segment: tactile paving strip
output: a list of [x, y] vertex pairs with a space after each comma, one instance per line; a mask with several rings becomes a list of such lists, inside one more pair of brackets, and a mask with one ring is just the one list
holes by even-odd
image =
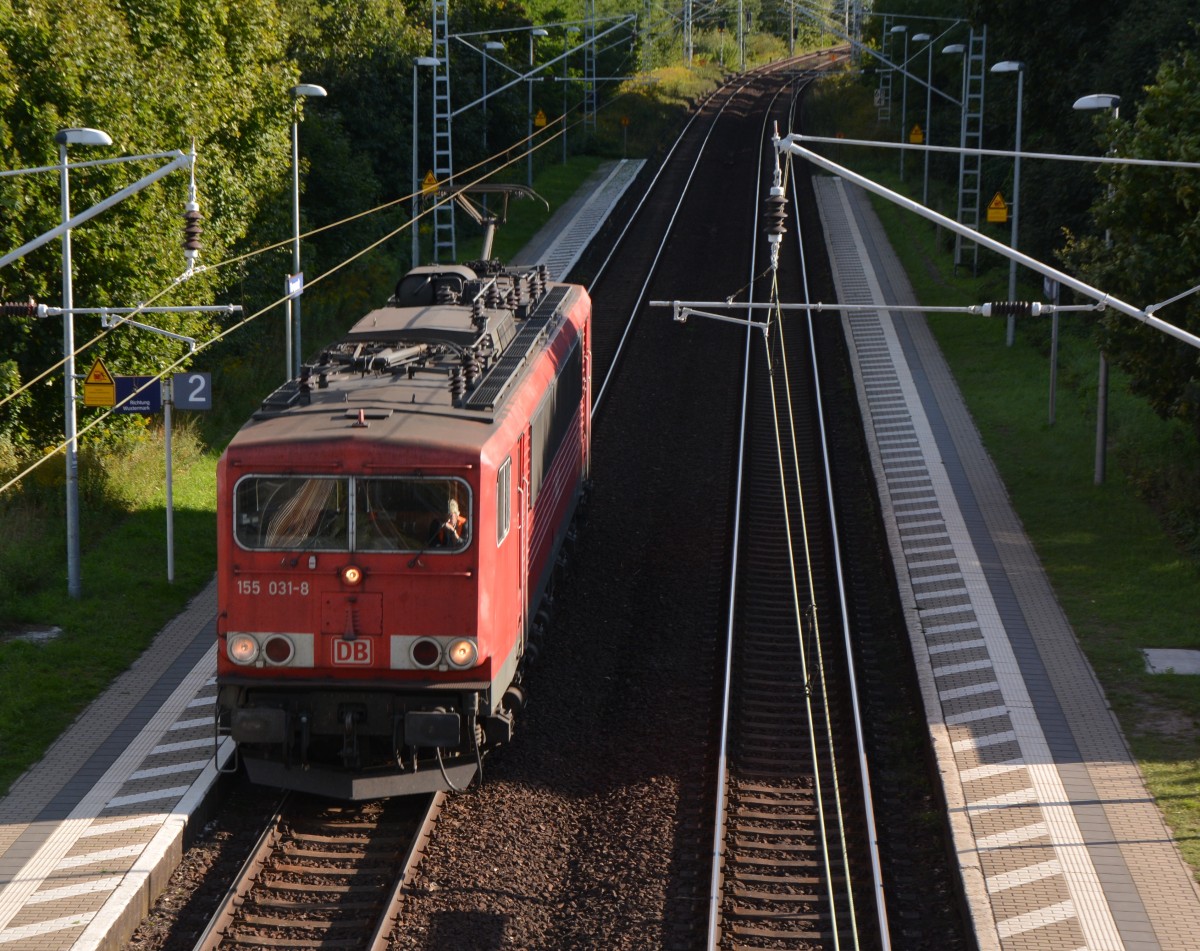
[[[228, 738], [218, 748], [215, 733], [215, 658], [209, 600], [202, 597], [183, 640], [188, 646], [179, 657], [191, 666], [170, 665], [163, 679], [147, 682], [134, 670], [83, 716], [72, 730], [86, 732], [90, 722], [105, 723], [109, 706], [128, 712], [104, 742], [93, 738], [95, 750], [84, 762], [56, 762], [85, 747], [69, 736], [52, 748], [43, 764], [27, 775], [35, 781], [39, 769], [75, 774], [28, 822], [16, 822], [16, 805], [5, 800], [5, 835], [0, 856], [0, 945], [7, 951], [88, 951], [108, 946], [117, 921], [140, 921], [148, 903], [179, 859], [184, 828], [217, 777], [216, 759], [225, 762], [234, 750]], [[144, 693], [139, 703], [121, 705], [119, 697], [135, 685]], [[150, 670], [151, 677], [164, 676], [164, 671]], [[17, 784], [14, 798], [27, 788]], [[138, 715], [148, 705], [149, 717]], [[175, 689], [162, 689], [169, 680]]]

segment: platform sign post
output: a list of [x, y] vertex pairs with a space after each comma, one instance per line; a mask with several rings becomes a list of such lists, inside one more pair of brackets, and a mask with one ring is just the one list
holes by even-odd
[[174, 584], [174, 544], [172, 438], [172, 411], [174, 384], [174, 377], [162, 379], [162, 402], [164, 418], [165, 460], [165, 487], [167, 566], [167, 581]]
[[1052, 323], [1051, 330], [1048, 424], [1052, 426], [1056, 423], [1056, 389], [1059, 331], [1059, 313], [1057, 308], [1060, 298], [1060, 283], [1056, 280], [1043, 276], [1043, 292], [1047, 300], [1055, 306], [1051, 316]]
[[164, 422], [166, 489], [167, 579], [170, 584], [174, 582], [174, 530], [173, 507], [172, 421], [172, 407], [194, 411], [209, 411], [213, 407], [211, 373], [205, 372], [181, 372], [161, 380], [162, 405]]

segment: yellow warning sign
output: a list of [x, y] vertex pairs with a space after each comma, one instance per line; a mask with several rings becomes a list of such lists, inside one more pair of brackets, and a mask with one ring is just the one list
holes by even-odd
[[910, 132], [909, 138], [911, 144], [924, 144], [924, 134], [919, 124], [914, 124]]
[[85, 385], [92, 384], [111, 385], [115, 385], [114, 379], [101, 359], [96, 359], [85, 379]]
[[84, 381], [84, 407], [112, 407], [115, 402], [115, 381], [102, 360], [97, 359], [93, 364]]
[[533, 121], [534, 126], [537, 128], [544, 128], [547, 124], [547, 118], [543, 110], [539, 109], [535, 115]]
[[997, 192], [987, 206], [987, 211], [986, 220], [990, 223], [1003, 223], [1008, 221], [1008, 206], [1004, 200], [1001, 193]]
[[422, 190], [425, 193], [435, 192], [438, 186], [438, 182], [432, 170], [429, 170], [426, 175], [421, 184]]

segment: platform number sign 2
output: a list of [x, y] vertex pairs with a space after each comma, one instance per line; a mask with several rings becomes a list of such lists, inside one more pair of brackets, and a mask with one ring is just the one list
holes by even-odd
[[212, 391], [211, 374], [207, 372], [187, 372], [173, 375], [172, 385], [175, 407], [184, 410], [212, 410]]

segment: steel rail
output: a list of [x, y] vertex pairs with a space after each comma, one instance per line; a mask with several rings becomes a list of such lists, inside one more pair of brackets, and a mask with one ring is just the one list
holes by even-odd
[[[755, 336], [751, 331], [756, 327], [764, 332], [761, 337], [766, 345], [766, 323], [746, 322], [737, 473], [735, 479], [734, 508], [735, 517], [730, 559], [730, 575], [725, 642], [725, 667], [716, 781], [713, 856], [710, 885], [707, 948], [720, 946], [726, 893], [724, 857], [728, 836], [730, 780], [728, 759], [733, 715], [733, 683], [737, 635], [740, 559], [740, 543], [747, 482], [747, 435], [751, 398], [751, 362]], [[837, 906], [838, 900], [833, 884], [833, 859], [829, 853], [830, 833], [821, 792], [815, 727], [810, 698], [805, 689], [808, 718], [809, 754], [813, 757], [814, 777], [818, 777], [815, 798], [825, 873], [825, 888], [835, 949], [840, 946]], [[833, 765], [833, 798], [843, 865], [847, 880], [845, 895], [848, 899], [851, 939], [855, 947], [859, 945], [848, 858], [845, 851], [844, 823], [836, 770]], [[757, 272], [758, 247], [757, 234], [761, 206], [755, 205], [749, 280], [749, 307], [763, 306], [754, 304], [754, 277]], [[781, 444], [776, 428], [776, 452], [780, 479], [786, 482]], [[762, 194], [765, 146], [760, 154], [755, 193]], [[827, 700], [825, 704], [826, 736], [831, 763], [834, 757]], [[795, 584], [795, 558], [791, 554], [793, 607], [798, 607]], [[766, 125], [770, 114], [769, 109], [764, 112], [763, 143], [768, 141]], [[788, 528], [789, 552], [791, 532]]]
[[[769, 351], [768, 330], [770, 321], [743, 320], [746, 333], [743, 360], [742, 400], [737, 468], [734, 495], [734, 521], [731, 546], [725, 653], [725, 668], [718, 748], [717, 787], [714, 794], [715, 814], [712, 849], [713, 863], [711, 869], [707, 947], [715, 950], [722, 941], [723, 913], [727, 889], [724, 857], [728, 836], [727, 824], [733, 821], [732, 806], [729, 799], [732, 794], [729, 761], [732, 728], [736, 627], [738, 619], [739, 576], [743, 510], [748, 489], [747, 456], [747, 428], [750, 411], [751, 360], [755, 328], [762, 331], [761, 337]], [[808, 718], [809, 753], [812, 757], [816, 791], [814, 798], [819, 822], [832, 941], [835, 948], [843, 947], [838, 906], [843, 900], [848, 903], [847, 940], [859, 948], [858, 918], [853, 895], [853, 882], [848, 853], [841, 782], [838, 777], [828, 694], [826, 690], [826, 665], [818, 642], [816, 649], [816, 664], [820, 674], [821, 696], [826, 730], [823, 738], [830, 761], [829, 778], [821, 779], [817, 747], [819, 740], [809, 690], [805, 689]], [[825, 416], [820, 397], [820, 379], [811, 312], [805, 322], [810, 347], [822, 459], [826, 489], [823, 505], [827, 508], [833, 539], [833, 568], [847, 660], [846, 673], [850, 680], [850, 699], [853, 710], [856, 762], [863, 787], [863, 804], [866, 814], [867, 849], [870, 859], [874, 904], [881, 946], [885, 951], [891, 947], [889, 936], [875, 821], [870, 795], [866, 756], [851, 651], [849, 620], [841, 555], [837, 542], [838, 529], [835, 515], [828, 445], [824, 428]], [[780, 408], [776, 405], [776, 454], [785, 502], [784, 518], [790, 525], [791, 519], [787, 513], [786, 466], [779, 428], [780, 424], [791, 427], [792, 464], [797, 480], [800, 476], [790, 396], [787, 401], [785, 420], [780, 415]], [[768, 305], [754, 303], [754, 289], [758, 255], [757, 237], [760, 206], [756, 203], [748, 285], [750, 301], [743, 305], [751, 311]], [[840, 848], [840, 860], [846, 880], [844, 893], [837, 893], [833, 883], [835, 858], [830, 854], [830, 843], [836, 840]], [[794, 207], [804, 300], [809, 300], [807, 271], [799, 225], [798, 209]], [[799, 610], [795, 556], [791, 549], [792, 529], [787, 528], [789, 560], [792, 566], [793, 608]], [[806, 552], [808, 529], [803, 489], [801, 485], [798, 518]], [[756, 194], [763, 194], [763, 153], [760, 153]], [[822, 789], [830, 785], [832, 816], [827, 816]], [[770, 138], [765, 125], [771, 111], [764, 110], [763, 152]], [[812, 597], [811, 556], [806, 554], [805, 563], [808, 567], [810, 593]], [[802, 669], [808, 670], [808, 661], [801, 656]], [[772, 403], [775, 404], [774, 384], [768, 383], [772, 390]], [[782, 337], [782, 325], [774, 329]], [[794, 96], [791, 108], [795, 108], [796, 100]], [[833, 821], [837, 827], [834, 837]]]
[[[607, 373], [599, 389], [593, 397], [592, 413], [593, 417], [597, 415], [610, 382], [614, 379], [621, 355], [636, 322], [636, 317], [642, 308], [650, 283], [656, 275], [657, 267], [666, 247], [671, 228], [677, 218], [716, 124], [736, 92], [728, 96], [711, 122], [698, 150], [682, 190], [677, 199], [664, 233], [637, 294], [634, 306], [627, 318]], [[614, 247], [614, 251], [637, 215], [636, 210]], [[639, 212], [653, 189], [653, 182], [638, 205]], [[697, 112], [676, 141], [676, 146], [681, 142]], [[746, 78], [738, 88], [738, 92], [750, 83], [750, 79]], [[611, 251], [603, 264], [607, 265], [612, 256]], [[666, 165], [665, 160], [658, 174]], [[658, 179], [657, 173], [654, 182]]]
[[[278, 850], [286, 841], [283, 825], [289, 808], [294, 806], [296, 798], [286, 793], [205, 929], [193, 947], [193, 951], [212, 951], [246, 944], [230, 934], [238, 920], [242, 907], [248, 903], [263, 874], [274, 866]], [[414, 832], [409, 837], [387, 895], [376, 914], [363, 920], [361, 947], [367, 951], [387, 951], [392, 935], [400, 924], [405, 889], [413, 880], [419, 860], [424, 851], [446, 798], [445, 792], [426, 796]], [[294, 939], [263, 938], [263, 945], [297, 947], [303, 946]], [[353, 874], [348, 870], [326, 869], [327, 874]], [[318, 938], [305, 946], [320, 948], [324, 942]], [[394, 828], [385, 825], [380, 828], [384, 833], [394, 833]], [[339, 948], [345, 946], [346, 937], [337, 938]], [[353, 853], [346, 853], [347, 858], [353, 857]], [[306, 926], [301, 921], [296, 927]]]
[[[658, 169], [593, 277], [589, 290], [597, 284], [633, 226], [638, 222], [640, 214], [653, 193], [660, 177], [700, 113], [698, 108], [693, 113], [660, 164]], [[610, 381], [613, 377], [636, 317], [642, 306], [650, 283], [654, 276], [666, 244], [665, 236], [647, 270], [646, 276], [637, 296], [635, 306], [628, 318], [614, 354], [609, 370], [593, 398], [592, 416], [596, 416]], [[698, 150], [687, 179], [667, 226], [668, 233], [676, 218], [712, 133], [711, 124]], [[751, 82], [753, 77], [790, 68], [785, 64], [774, 63], [754, 73], [744, 75], [735, 91], [729, 94], [711, 121], [713, 125], [722, 114], [734, 95], [742, 90]], [[711, 101], [718, 92], [714, 92], [705, 102]]]
[[216, 951], [224, 939], [225, 933], [234, 920], [238, 907], [252, 888], [255, 880], [268, 861], [272, 852], [280, 837], [280, 825], [290, 794], [284, 794], [254, 847], [228, 889], [206, 927], [193, 947], [193, 951]]
[[400, 924], [405, 890], [415, 878], [418, 863], [427, 845], [447, 797], [446, 792], [438, 792], [433, 795], [422, 819], [405, 852], [398, 875], [368, 945], [369, 951], [388, 951], [391, 937]]
[[[871, 866], [876, 915], [882, 951], [889, 951], [891, 943], [877, 829], [860, 703], [840, 541], [840, 532], [834, 495], [834, 479], [830, 464], [830, 449], [827, 437], [826, 417], [818, 364], [813, 311], [808, 310], [805, 319], [812, 361], [812, 371], [816, 380], [815, 395], [826, 489], [826, 504], [832, 527], [831, 535], [838, 602], [840, 606], [845, 660], [847, 670], [856, 743], [856, 754], [861, 782], [865, 821], [869, 838], [868, 850]], [[796, 230], [804, 302], [810, 301], [808, 270], [804, 249], [798, 200], [793, 200], [793, 219]], [[790, 168], [793, 199], [797, 193], [794, 167]]]
[[[724, 891], [722, 859], [726, 836], [728, 752], [732, 687], [734, 627], [738, 589], [740, 540], [745, 470], [746, 436], [749, 407], [750, 363], [754, 338], [753, 329], [747, 324], [743, 346], [742, 389], [737, 456], [738, 460], [733, 497], [734, 520], [730, 551], [730, 581], [726, 612], [725, 651], [718, 752], [717, 785], [714, 796], [715, 810], [710, 881], [708, 924], [706, 948], [713, 949], [719, 947]], [[757, 257], [757, 239], [759, 212], [756, 204], [751, 235], [751, 258], [748, 278], [749, 296], [753, 302], [754, 280]], [[761, 194], [763, 157], [760, 151], [754, 195]], [[768, 109], [764, 116], [764, 130], [769, 113]]]

